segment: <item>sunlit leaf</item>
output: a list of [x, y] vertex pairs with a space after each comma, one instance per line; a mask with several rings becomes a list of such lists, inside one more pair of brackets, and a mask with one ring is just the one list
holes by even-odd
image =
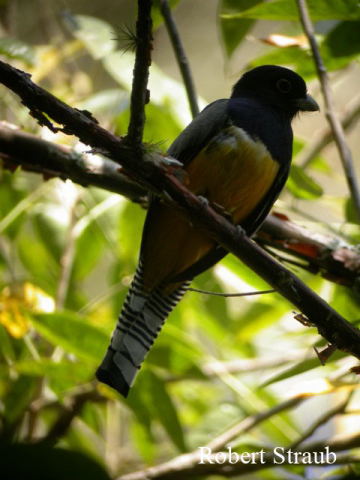
[[[268, 20], [293, 20], [297, 21], [299, 17], [297, 6], [295, 1], [281, 0], [273, 0], [269, 2], [264, 2], [244, 11], [225, 15], [229, 18], [246, 18]], [[311, 18], [314, 20], [340, 19], [349, 20], [360, 18], [360, 11], [357, 0], [308, 0], [307, 2]]]
[[296, 165], [292, 165], [290, 175], [288, 180], [286, 186], [293, 195], [297, 198], [305, 199], [309, 200], [321, 197], [323, 193], [322, 187], [301, 168]]
[[237, 13], [248, 9], [260, 3], [263, 0], [247, 0], [240, 2], [236, 0], [221, 0], [219, 11], [220, 13], [220, 31], [227, 56], [230, 57], [245, 36], [255, 23], [254, 20], [239, 18], [229, 18], [222, 15]]
[[14, 59], [21, 60], [25, 62], [29, 65], [33, 65], [35, 61], [35, 51], [33, 47], [17, 39], [9, 37], [0, 38], [0, 54], [10, 59]]
[[8, 386], [8, 389], [5, 394], [2, 401], [4, 406], [4, 411], [3, 415], [10, 424], [17, 421], [24, 413], [28, 406], [35, 392], [37, 385], [37, 380], [29, 376], [21, 375]]
[[[153, 5], [152, 13], [153, 29], [155, 30], [161, 26], [164, 22], [162, 14], [160, 8], [160, 0], [154, 0]], [[173, 10], [178, 4], [180, 0], [170, 0], [169, 2], [168, 0], [169, 7]]]
[[171, 397], [166, 389], [163, 381], [156, 376], [153, 372], [149, 372], [153, 406], [153, 414], [155, 414], [173, 442], [181, 452], [185, 452], [187, 449], [185, 442], [184, 434], [182, 429], [176, 408]]
[[85, 319], [71, 312], [64, 311], [50, 314], [40, 314], [32, 316], [32, 322], [37, 331], [45, 338], [55, 346], [60, 346], [68, 352], [76, 355], [85, 360], [97, 363], [101, 360], [105, 352], [109, 340], [107, 335], [101, 330], [88, 323]]
[[[288, 368], [284, 371], [273, 376], [265, 382], [263, 383], [262, 387], [268, 386], [281, 381], [284, 380], [295, 377], [295, 376], [311, 370], [322, 366], [318, 357], [314, 355], [313, 358], [306, 359]], [[335, 361], [343, 358], [346, 354], [338, 350], [331, 356], [330, 360]]]
[[73, 16], [67, 12], [67, 17], [65, 18], [67, 26], [70, 28], [74, 36], [82, 41], [86, 47], [96, 60], [102, 58], [114, 50], [116, 47], [115, 33], [113, 27], [102, 19], [84, 15], [75, 15]]

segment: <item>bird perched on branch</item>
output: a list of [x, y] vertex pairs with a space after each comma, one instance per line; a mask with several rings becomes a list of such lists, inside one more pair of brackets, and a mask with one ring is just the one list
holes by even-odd
[[[230, 99], [220, 99], [207, 106], [185, 129], [172, 144], [168, 153], [182, 163], [188, 177], [188, 188], [196, 194], [204, 197], [212, 204], [220, 207], [234, 223], [240, 225], [250, 236], [259, 228], [282, 189], [288, 177], [292, 154], [292, 135], [291, 121], [298, 112], [319, 110], [316, 101], [308, 94], [304, 80], [291, 70], [279, 66], [265, 65], [253, 69], [244, 74], [234, 86]], [[187, 286], [194, 277], [219, 261], [227, 252], [188, 220], [183, 212], [168, 205], [159, 198], [154, 198], [151, 202], [144, 226], [139, 263], [106, 354], [97, 372], [97, 378], [115, 389], [126, 397], [140, 367], [168, 315], [184, 294]]]

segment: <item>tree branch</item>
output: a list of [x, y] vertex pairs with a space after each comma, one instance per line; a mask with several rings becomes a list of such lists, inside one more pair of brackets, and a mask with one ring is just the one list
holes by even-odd
[[[360, 332], [333, 309], [300, 280], [283, 266], [275, 261], [249, 238], [242, 229], [234, 225], [186, 188], [181, 182], [181, 169], [169, 163], [167, 159], [157, 153], [145, 151], [140, 155], [134, 152], [128, 144], [98, 125], [89, 113], [73, 109], [32, 82], [27, 74], [0, 61], [0, 81], [20, 96], [24, 104], [42, 121], [45, 114], [66, 127], [62, 131], [78, 136], [82, 142], [102, 151], [105, 155], [122, 164], [127, 173], [154, 192], [160, 193], [176, 207], [183, 209], [188, 218], [211, 238], [240, 259], [301, 311], [326, 339], [340, 349], [360, 358]], [[52, 124], [47, 120], [53, 129]]]
[[150, 93], [147, 88], [149, 73], [149, 67], [151, 63], [152, 35], [152, 25], [151, 12], [152, 0], [138, 0], [138, 16], [136, 26], [136, 53], [130, 104], [130, 120], [128, 129], [127, 140], [133, 147], [137, 148], [141, 147], [143, 133], [145, 122], [145, 104], [149, 102]]
[[59, 415], [44, 437], [39, 440], [38, 443], [43, 443], [49, 445], [55, 445], [58, 440], [64, 436], [69, 429], [75, 417], [79, 415], [84, 406], [88, 402], [103, 402], [107, 399], [100, 394], [92, 387], [88, 390], [77, 393], [65, 400], [64, 404], [57, 404], [61, 411]]
[[[174, 480], [206, 475], [222, 475], [228, 477], [257, 471], [261, 469], [273, 467], [275, 458], [274, 452], [264, 450], [264, 456], [265, 464], [258, 461], [255, 463], [230, 463], [228, 454], [224, 463], [200, 463], [201, 459], [201, 451], [198, 448], [190, 453], [181, 455], [172, 459], [167, 462], [148, 468], [144, 470], [119, 476], [116, 480], [148, 480], [153, 479]], [[248, 417], [241, 421], [236, 425], [217, 437], [205, 446], [210, 449], [212, 453], [221, 451], [233, 440], [243, 434], [250, 431], [264, 421], [286, 410], [298, 406], [313, 394], [305, 395], [306, 394], [293, 397], [268, 410]], [[329, 451], [334, 452], [341, 451], [360, 446], [360, 433], [331, 441], [307, 443], [302, 449], [295, 450], [298, 452], [319, 452], [324, 451], [324, 446], [329, 446]], [[340, 456], [335, 463], [347, 463]], [[289, 461], [285, 461], [282, 465], [288, 465]], [[284, 447], [285, 452], [291, 447]], [[299, 462], [301, 465], [302, 461], [300, 456]]]
[[307, 7], [306, 0], [296, 0], [300, 18], [305, 33], [310, 44], [322, 90], [325, 103], [326, 112], [326, 116], [331, 128], [334, 139], [337, 146], [340, 157], [351, 195], [359, 221], [360, 221], [360, 192], [353, 163], [352, 155], [346, 140], [342, 126], [336, 114], [335, 114], [333, 97], [327, 72], [316, 41], [314, 29]]
[[160, 0], [160, 7], [165, 23], [175, 54], [185, 87], [191, 112], [194, 118], [199, 112], [196, 92], [188, 60], [176, 24], [174, 20], [167, 0]]
[[[137, 183], [131, 180], [129, 176], [120, 173], [120, 167], [113, 161], [104, 157], [77, 153], [67, 147], [51, 143], [34, 136], [6, 126], [0, 122], [0, 156], [3, 160], [4, 167], [13, 170], [19, 166], [28, 171], [42, 174], [45, 180], [55, 176], [64, 180], [68, 178], [83, 186], [94, 186], [123, 195], [133, 201], [147, 206], [147, 191]], [[353, 287], [360, 272], [360, 254], [359, 250], [334, 235], [326, 235], [313, 232], [278, 216], [270, 214], [254, 238], [260, 245], [272, 247], [303, 260], [298, 266], [314, 273], [320, 272], [325, 279], [349, 287]], [[289, 261], [288, 257], [283, 261]]]
[[314, 273], [320, 272], [324, 278], [342, 285], [350, 287], [354, 287], [360, 274], [360, 252], [359, 248], [352, 246], [341, 239], [333, 235], [328, 235], [312, 232], [301, 226], [286, 220], [276, 215], [269, 215], [259, 231], [257, 233], [255, 239], [259, 244], [273, 247], [301, 259], [306, 263], [298, 265]]
[[84, 187], [93, 186], [123, 195], [135, 202], [145, 204], [147, 192], [140, 184], [133, 181], [126, 175], [122, 173], [119, 164], [99, 155], [94, 155], [76, 152], [68, 147], [52, 143], [30, 134], [25, 133], [17, 129], [11, 128], [0, 122], [0, 155], [6, 168], [13, 170], [19, 166], [27, 171], [42, 174], [45, 180], [50, 178], [57, 177], [63, 180], [69, 179]]

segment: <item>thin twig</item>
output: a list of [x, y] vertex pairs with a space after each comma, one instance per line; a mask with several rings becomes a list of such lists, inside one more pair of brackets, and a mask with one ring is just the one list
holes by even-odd
[[60, 413], [53, 424], [43, 438], [42, 438], [37, 442], [48, 445], [54, 445], [60, 438], [64, 436], [71, 426], [73, 421], [79, 414], [84, 406], [88, 402], [104, 402], [106, 399], [93, 388], [92, 388], [87, 391], [77, 393], [67, 398], [63, 405], [58, 405], [60, 408]]
[[185, 290], [194, 292], [213, 296], [228, 297], [242, 297], [247, 296], [260, 295], [272, 293], [276, 292], [276, 290], [272, 289], [260, 291], [247, 292], [241, 293], [225, 293], [209, 291], [190, 287], [189, 287]]
[[160, 7], [165, 23], [174, 51], [176, 58], [182, 77], [185, 87], [192, 116], [195, 117], [199, 112], [196, 91], [188, 61], [183, 44], [167, 0], [160, 0]]
[[149, 73], [149, 69], [151, 62], [152, 36], [152, 25], [151, 12], [152, 0], [138, 0], [138, 16], [136, 26], [136, 54], [130, 104], [130, 119], [127, 137], [129, 144], [136, 148], [141, 147], [143, 133], [145, 122], [145, 104], [149, 102], [149, 92], [147, 88]]
[[[302, 167], [307, 168], [326, 146], [333, 141], [333, 135], [330, 127], [326, 127], [318, 132], [313, 142], [305, 147], [296, 157], [296, 163]], [[360, 95], [351, 100], [347, 106], [345, 111], [340, 120], [344, 130], [347, 131], [356, 121], [360, 115]]]
[[320, 427], [325, 424], [335, 416], [344, 412], [347, 406], [348, 405], [353, 394], [353, 391], [350, 392], [343, 401], [333, 408], [326, 412], [322, 415], [311, 425], [304, 432], [295, 442], [293, 442], [289, 448], [295, 449], [306, 440], [313, 435], [316, 430]]
[[305, 33], [310, 44], [314, 60], [321, 86], [325, 104], [326, 116], [331, 128], [338, 150], [348, 185], [358, 218], [360, 222], [360, 192], [357, 180], [351, 152], [346, 140], [343, 128], [336, 114], [335, 114], [333, 97], [326, 68], [322, 59], [316, 39], [314, 29], [308, 10], [306, 0], [296, 0], [299, 12], [300, 19]]
[[[273, 467], [276, 459], [275, 453], [262, 449], [264, 462], [242, 462], [230, 462], [229, 456], [224, 454], [224, 462], [200, 463], [202, 453], [197, 449], [190, 453], [176, 457], [167, 462], [136, 472], [120, 476], [116, 480], [148, 480], [152, 479], [173, 480], [209, 475], [221, 475], [229, 477], [257, 471], [261, 469]], [[304, 395], [292, 398], [265, 412], [247, 418], [205, 446], [213, 453], [223, 450], [229, 443], [240, 435], [249, 431], [260, 423], [285, 410], [296, 406], [309, 397]], [[329, 447], [329, 452], [336, 452], [358, 447], [360, 443], [360, 435], [356, 434], [326, 442], [315, 442], [307, 444], [295, 452], [323, 452], [325, 447]], [[333, 464], [348, 463], [340, 455]], [[288, 465], [287, 455], [281, 465]], [[297, 463], [302, 464], [303, 459], [300, 455]], [[284, 454], [289, 448], [283, 447]], [[346, 460], [351, 460], [346, 455]]]

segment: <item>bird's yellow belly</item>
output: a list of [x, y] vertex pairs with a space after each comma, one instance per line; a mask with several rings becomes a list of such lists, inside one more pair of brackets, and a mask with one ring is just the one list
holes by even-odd
[[[193, 160], [187, 168], [189, 179], [188, 187], [192, 192], [205, 197], [212, 203], [219, 205], [231, 216], [234, 223], [239, 224], [251, 213], [264, 197], [272, 185], [279, 169], [279, 164], [272, 157], [264, 145], [259, 141], [254, 141], [241, 129], [231, 126], [215, 137]], [[148, 227], [146, 241], [143, 247], [142, 255], [144, 267], [144, 284], [146, 289], [150, 290], [174, 277], [185, 270], [209, 252], [214, 246], [214, 242], [210, 239], [199, 229], [193, 226], [181, 212], [161, 203], [155, 207], [156, 211], [152, 215], [153, 220]]]

